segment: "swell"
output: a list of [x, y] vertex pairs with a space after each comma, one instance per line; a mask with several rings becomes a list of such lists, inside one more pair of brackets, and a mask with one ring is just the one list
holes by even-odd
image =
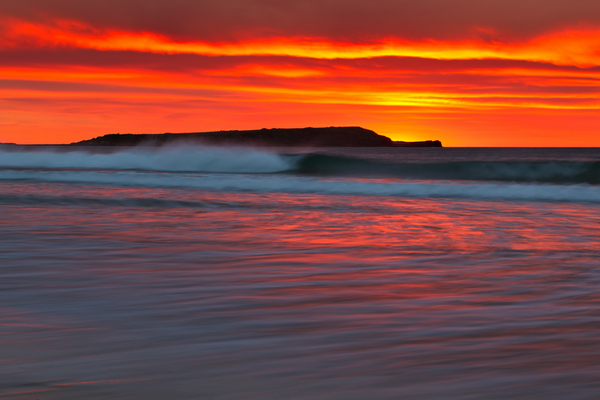
[[303, 174], [330, 176], [376, 177], [387, 178], [441, 180], [464, 180], [514, 182], [530, 182], [564, 184], [600, 184], [600, 162], [497, 162], [463, 161], [436, 163], [381, 163], [363, 159], [333, 156], [321, 154], [308, 154], [297, 158], [295, 172]]
[[170, 208], [205, 208], [210, 205], [199, 201], [173, 200], [154, 198], [103, 198], [81, 197], [55, 196], [17, 195], [0, 195], [0, 204], [9, 205], [28, 205], [32, 206], [41, 205], [66, 206], [90, 206], [113, 207]]
[[535, 201], [600, 203], [600, 186], [592, 185], [566, 185], [531, 183], [458, 182], [430, 181], [357, 179], [273, 174], [258, 175], [240, 174], [161, 173], [155, 172], [125, 171], [56, 171], [24, 170], [0, 170], [0, 180], [7, 182], [47, 182], [126, 187], [167, 188], [178, 188], [219, 192], [273, 193], [332, 195], [385, 196], [419, 198], [440, 198]]

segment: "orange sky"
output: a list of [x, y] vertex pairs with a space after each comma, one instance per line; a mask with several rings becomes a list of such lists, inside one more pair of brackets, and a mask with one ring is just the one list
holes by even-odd
[[288, 127], [358, 125], [399, 140], [439, 139], [447, 146], [600, 146], [600, 3], [587, 1], [492, 0], [484, 3], [468, 0], [450, 9], [446, 0], [425, 0], [418, 6], [410, 2], [307, 0], [303, 7], [266, 0], [225, 0], [218, 6], [194, 2], [149, 0], [141, 11], [133, 0], [76, 2], [68, 0], [24, 0], [16, 5], [0, 5], [0, 142], [31, 143], [68, 143], [114, 132], [149, 133]]

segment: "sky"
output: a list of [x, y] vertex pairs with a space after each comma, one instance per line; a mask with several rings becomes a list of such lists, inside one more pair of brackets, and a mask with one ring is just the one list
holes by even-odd
[[600, 146], [600, 0], [290, 0], [21, 0], [0, 2], [0, 143], [69, 143], [111, 133], [150, 133], [332, 126], [361, 126], [397, 140], [440, 140], [447, 146]]

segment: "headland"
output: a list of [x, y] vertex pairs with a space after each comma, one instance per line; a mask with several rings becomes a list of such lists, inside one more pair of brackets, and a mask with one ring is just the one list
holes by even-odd
[[373, 131], [360, 127], [336, 127], [310, 128], [284, 129], [280, 128], [253, 130], [239, 130], [204, 132], [149, 134], [110, 134], [97, 137], [93, 139], [72, 143], [68, 146], [157, 146], [177, 144], [198, 144], [220, 146], [292, 147], [442, 147], [441, 141], [435, 140], [411, 142], [394, 141], [386, 136], [380, 135]]

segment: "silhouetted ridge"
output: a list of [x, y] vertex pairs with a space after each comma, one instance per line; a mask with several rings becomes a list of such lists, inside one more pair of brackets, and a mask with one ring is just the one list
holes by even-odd
[[110, 134], [70, 144], [76, 146], [135, 146], [140, 145], [159, 146], [180, 143], [197, 143], [210, 145], [284, 147], [441, 147], [441, 143], [437, 141], [415, 142], [394, 142], [389, 138], [360, 127], [329, 127], [325, 128], [266, 129], [254, 130], [183, 133], [173, 134], [169, 133], [159, 134]]

